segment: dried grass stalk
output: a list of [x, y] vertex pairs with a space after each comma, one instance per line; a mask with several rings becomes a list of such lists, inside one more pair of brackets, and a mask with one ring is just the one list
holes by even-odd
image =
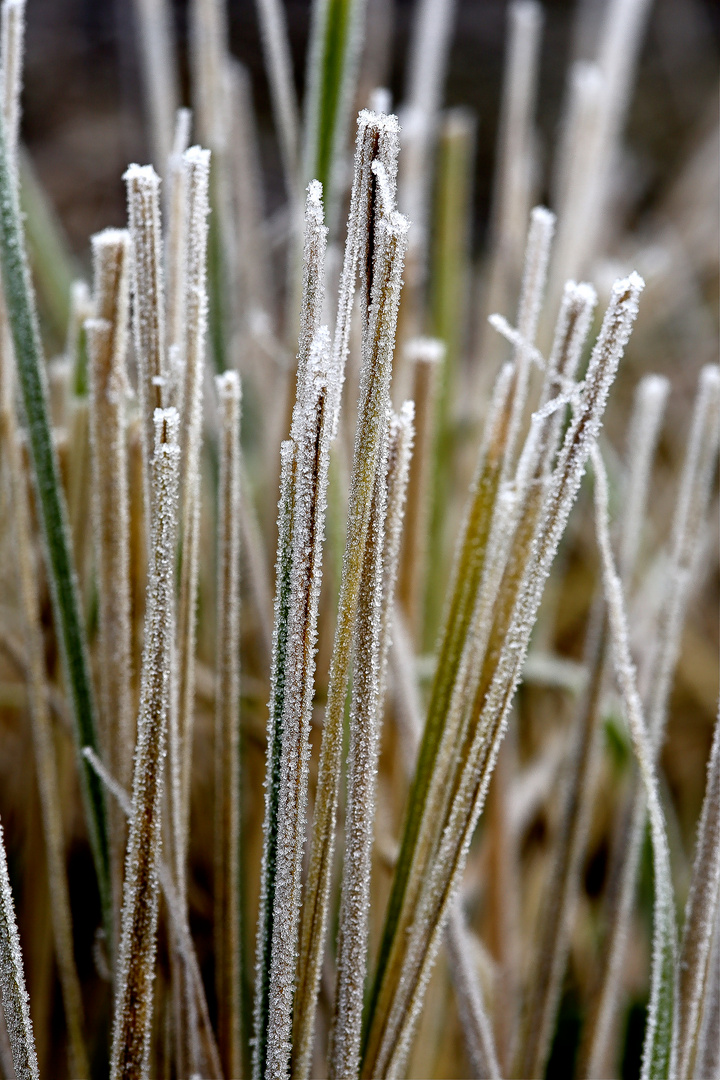
[[208, 303], [206, 283], [206, 263], [208, 228], [210, 152], [194, 146], [183, 154], [183, 183], [187, 202], [185, 210], [186, 227], [183, 290], [184, 326], [180, 352], [181, 390], [179, 395], [180, 433], [180, 536], [181, 546], [177, 630], [177, 743], [174, 735], [175, 718], [172, 723], [171, 754], [173, 833], [173, 849], [177, 887], [182, 901], [186, 887], [185, 863], [188, 838], [195, 684], [195, 665], [200, 509], [200, 460], [202, 433], [202, 411]]
[[155, 411], [154, 421], [156, 434], [153, 458], [153, 513], [151, 521], [150, 565], [138, 730], [133, 777], [132, 807], [126, 861], [121, 936], [117, 967], [117, 979], [110, 1076], [114, 1080], [146, 1080], [149, 1076], [159, 890], [158, 869], [161, 846], [161, 819], [165, 753], [170, 705], [175, 594], [175, 543], [179, 465], [179, 418], [175, 408]]
[[218, 662], [216, 679], [215, 754], [215, 775], [216, 809], [215, 920], [219, 1040], [226, 1076], [240, 1077], [242, 1070], [241, 1036], [240, 905], [240, 661], [240, 409], [241, 401], [240, 380], [236, 372], [227, 372], [215, 380], [221, 411], [221, 429], [218, 542]]
[[126, 430], [127, 380], [126, 376], [128, 320], [129, 235], [122, 230], [107, 230], [92, 238], [95, 267], [94, 300], [95, 318], [86, 323], [89, 367], [93, 500], [99, 608], [101, 715], [105, 754], [109, 767], [124, 785], [129, 784], [131, 772], [131, 748], [134, 743], [134, 718], [132, 714], [132, 663], [129, 500]]
[[678, 969], [678, 1053], [677, 1074], [680, 1080], [692, 1080], [698, 1058], [703, 1013], [709, 1004], [708, 989], [713, 977], [710, 965], [712, 953], [712, 940], [720, 909], [720, 718], [716, 723], [712, 747], [707, 772], [707, 784], [699, 826], [692, 880], [685, 913], [685, 922]]

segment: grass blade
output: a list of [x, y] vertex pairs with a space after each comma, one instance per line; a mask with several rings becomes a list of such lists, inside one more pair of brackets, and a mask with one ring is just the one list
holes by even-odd
[[720, 908], [720, 718], [716, 723], [707, 774], [707, 783], [698, 833], [692, 881], [685, 912], [685, 922], [678, 969], [678, 1064], [677, 1073], [679, 1080], [691, 1080], [694, 1074], [708, 985], [712, 978], [710, 967], [713, 933]]
[[158, 911], [158, 865], [160, 854], [164, 762], [171, 694], [171, 656], [173, 644], [175, 577], [175, 542], [179, 464], [178, 430], [179, 420], [176, 409], [156, 410], [154, 421], [156, 433], [153, 461], [153, 501], [152, 532], [141, 693], [133, 780], [132, 809], [126, 859], [121, 938], [117, 966], [117, 980], [110, 1075], [113, 1080], [148, 1080]]
[[[77, 746], [90, 745], [97, 753], [98, 745], [95, 711], [80, 600], [70, 552], [66, 504], [60, 481], [48, 414], [44, 364], [29, 272], [27, 264], [18, 195], [17, 173], [7, 144], [4, 117], [0, 123], [0, 259], [5, 297], [15, 353], [28, 436], [29, 448], [56, 626], [68, 691], [72, 702]], [[88, 830], [100, 895], [107, 941], [112, 941], [112, 900], [110, 874], [110, 851], [105, 800], [101, 784], [87, 763], [82, 758], [79, 767]]]
[[311, 41], [308, 51], [308, 72], [305, 116], [304, 171], [306, 181], [317, 179], [323, 186], [329, 220], [334, 221], [335, 192], [338, 184], [338, 169], [342, 161], [350, 108], [355, 91], [356, 76], [364, 32], [366, 0], [315, 0], [313, 7]]
[[218, 542], [218, 598], [217, 602], [218, 666], [216, 681], [215, 759], [216, 812], [215, 923], [219, 1039], [226, 1075], [239, 1078], [242, 1068], [241, 1038], [240, 841], [240, 578], [240, 379], [235, 371], [216, 377], [216, 387], [221, 409], [221, 437]]
[[651, 989], [641, 1074], [642, 1080], [663, 1080], [674, 1075], [677, 1031], [676, 990], [677, 933], [668, 841], [653, 762], [653, 749], [644, 718], [630, 651], [622, 585], [616, 571], [609, 537], [607, 476], [599, 450], [594, 446], [592, 453], [595, 477], [596, 526], [601, 554], [609, 623], [613, 645], [613, 658], [646, 796], [653, 852], [655, 900]]
[[38, 1064], [23, 968], [22, 956], [7, 865], [2, 826], [0, 822], [0, 990], [2, 994], [3, 1017], [11, 1045], [13, 1065], [17, 1080], [39, 1080]]

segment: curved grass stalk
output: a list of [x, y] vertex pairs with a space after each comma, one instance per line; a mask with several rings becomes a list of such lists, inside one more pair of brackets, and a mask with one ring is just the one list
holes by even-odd
[[678, 968], [678, 1060], [677, 1073], [679, 1080], [692, 1080], [698, 1055], [704, 1007], [708, 1001], [708, 987], [712, 980], [710, 965], [712, 953], [712, 940], [720, 909], [720, 718], [716, 722], [713, 741], [707, 772], [707, 783], [698, 833], [692, 881], [686, 907], [684, 928]]
[[677, 932], [668, 842], [653, 761], [654, 752], [651, 736], [645, 723], [630, 649], [622, 586], [616, 570], [609, 537], [607, 476], [600, 451], [594, 445], [592, 452], [595, 477], [596, 526], [602, 561], [609, 625], [613, 646], [613, 659], [646, 797], [653, 852], [655, 900], [651, 988], [641, 1073], [642, 1080], [658, 1080], [676, 1075], [677, 1026], [676, 993]]
[[[585, 853], [600, 753], [598, 734], [610, 665], [604, 602], [595, 604], [587, 637], [586, 654], [590, 676], [582, 695], [575, 721], [575, 739], [568, 762], [561, 825], [553, 853], [540, 920], [540, 931], [531, 984], [527, 994], [522, 1040], [517, 1052], [516, 1075], [541, 1075], [545, 1070], [558, 1009], [579, 887], [582, 860]], [[649, 376], [639, 384], [630, 431], [627, 466], [628, 480], [623, 509], [621, 544], [622, 579], [625, 586], [631, 581], [648, 494], [650, 478], [669, 382], [656, 376]]]
[[[48, 414], [45, 369], [25, 249], [18, 194], [16, 165], [7, 141], [4, 116], [0, 122], [0, 254], [5, 300], [13, 343], [28, 434], [28, 442], [54, 614], [67, 688], [71, 699], [77, 746], [89, 745], [97, 751], [98, 743], [93, 695], [81, 608], [72, 561], [65, 500], [61, 484]], [[107, 941], [112, 940], [112, 903], [108, 827], [104, 795], [100, 782], [82, 758], [79, 771], [88, 830], [100, 895]]]
[[[667, 582], [653, 654], [647, 663], [646, 676], [641, 682], [653, 753], [656, 757], [662, 743], [668, 702], [703, 524], [709, 502], [712, 478], [718, 451], [720, 400], [720, 377], [717, 366], [708, 365], [701, 372], [688, 445], [672, 528], [672, 554], [666, 576]], [[607, 1070], [610, 1040], [616, 1018], [623, 959], [632, 912], [646, 818], [645, 799], [641, 788], [636, 787], [625, 810], [620, 827], [627, 841], [618, 847], [618, 863], [611, 871], [611, 880], [618, 882], [613, 898], [608, 936], [603, 953], [603, 964], [594, 1006], [581, 1052], [581, 1070], [589, 1076], [602, 1076]]]
[[7, 865], [2, 826], [0, 822], [0, 991], [2, 995], [3, 1018], [10, 1041], [13, 1065], [17, 1080], [39, 1080], [39, 1072], [27, 991], [25, 985], [22, 956]]
[[170, 706], [175, 590], [175, 541], [179, 468], [178, 417], [176, 409], [156, 410], [154, 419], [156, 435], [153, 458], [153, 515], [151, 521], [150, 565], [140, 707], [133, 778], [132, 807], [126, 861], [121, 937], [117, 966], [117, 979], [110, 1073], [112, 1080], [146, 1080], [149, 1074], [159, 888], [158, 871], [161, 842], [161, 820], [165, 751]]

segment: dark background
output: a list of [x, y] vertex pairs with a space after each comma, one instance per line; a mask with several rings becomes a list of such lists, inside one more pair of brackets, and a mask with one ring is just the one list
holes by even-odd
[[[77, 253], [85, 255], [89, 233], [105, 226], [124, 224], [122, 173], [128, 162], [149, 160], [133, 0], [28, 0], [26, 84], [24, 99], [24, 134], [40, 174]], [[628, 139], [637, 163], [641, 212], [677, 171], [717, 103], [718, 54], [720, 50], [720, 4], [715, 0], [654, 0], [628, 127]], [[445, 103], [469, 105], [478, 115], [476, 183], [475, 247], [481, 243], [488, 213], [506, 31], [506, 0], [458, 0]], [[254, 2], [250, 0], [229, 0], [228, 7], [232, 51], [251, 71], [266, 182], [266, 207], [271, 213], [283, 195]], [[546, 0], [537, 119], [545, 161], [554, 140], [571, 41], [574, 0]], [[379, 17], [373, 36], [373, 60], [382, 68], [385, 56], [394, 102], [401, 98], [414, 0], [368, 0], [368, 18]], [[297, 86], [302, 91], [311, 0], [285, 0]], [[175, 28], [183, 73], [185, 103], [189, 103], [186, 3], [174, 2]], [[584, 0], [600, 12], [605, 4]]]

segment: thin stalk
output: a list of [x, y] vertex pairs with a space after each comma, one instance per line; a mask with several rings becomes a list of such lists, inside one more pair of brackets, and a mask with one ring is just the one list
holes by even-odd
[[110, 768], [123, 784], [129, 783], [131, 772], [131, 747], [134, 742], [134, 718], [132, 714], [131, 607], [128, 471], [126, 436], [126, 402], [128, 391], [126, 369], [129, 304], [128, 288], [130, 243], [127, 231], [107, 230], [93, 237], [95, 319], [86, 323], [90, 364], [91, 430], [93, 495], [99, 606], [101, 708], [105, 753]]
[[240, 381], [236, 372], [227, 372], [215, 380], [221, 411], [221, 441], [219, 497], [217, 621], [218, 631], [218, 662], [216, 680], [215, 742], [216, 842], [215, 887], [215, 907], [218, 1020], [219, 1038], [225, 1073], [230, 1077], [240, 1077], [242, 1070], [241, 1030], [240, 851], [240, 591], [239, 571], [240, 551]]
[[152, 455], [154, 443], [154, 410], [165, 406], [168, 378], [165, 332], [165, 308], [163, 262], [160, 214], [160, 178], [151, 166], [130, 165], [124, 176], [127, 185], [128, 215], [132, 247], [132, 283], [134, 346], [138, 372], [137, 382], [143, 440], [145, 512], [146, 521], [151, 519]]
[[173, 371], [174, 367], [180, 368], [180, 353], [183, 330], [183, 271], [185, 258], [186, 216], [187, 204], [184, 179], [183, 156], [189, 146], [192, 117], [190, 109], [177, 109], [173, 142], [167, 165], [167, 177], [165, 190], [167, 227], [166, 234], [167, 302], [166, 319], [170, 373], [173, 390], [177, 389], [180, 371]]
[[117, 966], [117, 980], [110, 1075], [113, 1080], [147, 1080], [149, 1074], [159, 890], [158, 865], [160, 856], [162, 797], [164, 782], [164, 761], [170, 705], [174, 615], [175, 541], [180, 450], [178, 444], [179, 419], [176, 409], [156, 410], [154, 419], [156, 435], [153, 458], [153, 502], [151, 556], [148, 588], [141, 696], [133, 780], [132, 809], [126, 859], [121, 938]]
[[476, 1077], [486, 1077], [490, 1080], [500, 1080], [501, 1075], [495, 1047], [492, 1026], [483, 1001], [481, 987], [473, 964], [472, 943], [466, 927], [462, 906], [459, 900], [454, 903], [449, 916], [445, 939], [450, 965], [450, 972], [454, 987], [468, 1055]]
[[706, 788], [698, 831], [692, 881], [685, 912], [685, 921], [678, 970], [678, 1065], [677, 1074], [680, 1080], [692, 1080], [699, 1047], [704, 1008], [708, 1000], [708, 986], [712, 979], [710, 966], [713, 933], [717, 922], [720, 908], [720, 718], [716, 723], [712, 747], [708, 764]]
[[184, 329], [181, 351], [182, 384], [179, 396], [180, 434], [180, 551], [177, 634], [177, 721], [171, 724], [171, 757], [173, 833], [176, 882], [181, 901], [186, 897], [186, 860], [190, 811], [190, 787], [195, 696], [195, 669], [200, 513], [200, 464], [205, 346], [208, 306], [206, 282], [206, 260], [208, 229], [210, 152], [193, 146], [183, 156], [184, 185], [187, 202], [183, 295]]
[[286, 1075], [289, 1061], [300, 902], [300, 874], [305, 831], [308, 773], [310, 712], [314, 688], [314, 661], [325, 515], [329, 443], [333, 422], [333, 404], [337, 390], [331, 383], [328, 331], [318, 327], [323, 307], [326, 235], [321, 185], [312, 180], [307, 191], [296, 393], [289, 441], [283, 445], [278, 530], [275, 611], [267, 749], [267, 781], [260, 907], [257, 932], [254, 1076]]
[[355, 620], [351, 688], [345, 841], [337, 945], [337, 975], [333, 1017], [328, 1054], [330, 1080], [353, 1080], [359, 1073], [362, 1014], [366, 966], [372, 844], [373, 840], [380, 727], [380, 624], [383, 580], [382, 555], [385, 539], [385, 520], [387, 508], [387, 420], [385, 437], [379, 451], [378, 464], [368, 525]]
[[[508, 44], [506, 52], [491, 212], [492, 230], [490, 263], [486, 296], [481, 307], [486, 316], [495, 311], [508, 312], [519, 287], [522, 268], [523, 249], [531, 201], [531, 176], [533, 160], [533, 115], [536, 100], [541, 38], [544, 15], [542, 6], [534, 0], [515, 0], [508, 8]], [[497, 348], [483, 321], [480, 333], [480, 353], [485, 363], [489, 363]]]
[[432, 470], [432, 454], [435, 440], [436, 397], [440, 373], [438, 369], [444, 360], [445, 348], [437, 339], [413, 338], [406, 345], [404, 361], [412, 367], [412, 399], [415, 405], [415, 444], [409, 477], [403, 541], [399, 571], [398, 594], [411, 635], [417, 640], [424, 608], [427, 567], [427, 533], [430, 514], [430, 493]]
[[312, 12], [311, 42], [308, 49], [307, 92], [305, 111], [303, 166], [305, 182], [316, 178], [323, 186], [329, 221], [334, 222], [340, 169], [343, 159], [350, 110], [355, 93], [358, 67], [364, 36], [366, 0], [315, 0]]
[[6, 466], [9, 501], [25, 627], [29, 705], [46, 853], [52, 927], [68, 1035], [69, 1068], [73, 1076], [89, 1077], [89, 1068], [83, 1033], [83, 1012], [81, 991], [74, 956], [72, 920], [66, 867], [65, 844], [62, 829], [63, 815], [46, 683], [44, 647], [37, 569], [34, 564], [30, 506], [16, 423], [11, 403], [12, 369], [12, 348], [5, 322], [1, 327], [3, 400], [0, 404], [0, 429]]
[[[187, 923], [186, 913], [182, 909], [173, 882], [171, 871], [162, 855], [157, 863], [158, 879], [170, 916], [173, 931], [176, 935], [181, 954], [191, 976], [191, 981], [201, 1024], [203, 1045], [209, 1074], [222, 1080], [222, 1071], [209, 1014], [202, 977], [193, 941]], [[97, 756], [88, 748], [84, 748], [83, 754], [116, 802], [128, 822], [132, 816], [132, 801], [126, 790], [108, 771]]]
[[697, 1050], [695, 1077], [711, 1077], [717, 1075], [720, 1068], [720, 909], [716, 918], [713, 943], [709, 969], [709, 976], [705, 994], [703, 1015]]
[[135, 0], [135, 10], [139, 31], [137, 39], [140, 43], [142, 75], [150, 119], [150, 126], [154, 161], [158, 169], [164, 170], [173, 145], [173, 132], [175, 113], [179, 97], [171, 6], [167, 0]]
[[612, 655], [646, 797], [653, 853], [655, 903], [651, 984], [641, 1074], [642, 1080], [652, 1080], [676, 1075], [677, 1023], [676, 994], [677, 933], [668, 841], [653, 760], [654, 752], [651, 734], [645, 722], [630, 649], [622, 586], [616, 570], [609, 537], [608, 486], [604, 464], [599, 450], [594, 445], [592, 452], [595, 480], [596, 526], [602, 561], [609, 624], [613, 647]]
[[[483, 990], [472, 958], [473, 944], [463, 908], [462, 894], [453, 903], [445, 938], [450, 975], [455, 992], [459, 1017], [463, 1030], [467, 1054], [477, 1076], [500, 1080], [500, 1071], [492, 1023], [487, 1010]], [[395, 705], [397, 721], [401, 735], [405, 770], [411, 779], [421, 741], [423, 724], [412, 650], [402, 619], [395, 609], [393, 640], [391, 654], [395, 687]]]
[[10, 1041], [13, 1065], [17, 1080], [39, 1080], [38, 1062], [29, 1007], [29, 1000], [25, 985], [22, 955], [7, 864], [2, 824], [0, 822], [0, 991], [2, 995], [3, 1018]]
[[[85, 636], [67, 526], [67, 512], [48, 415], [45, 369], [25, 248], [19, 204], [16, 167], [6, 141], [5, 120], [0, 120], [0, 254], [4, 290], [28, 432], [28, 442], [55, 621], [68, 691], [71, 698], [77, 746], [88, 745], [98, 750], [94, 703]], [[112, 905], [110, 875], [110, 850], [104, 794], [97, 778], [82, 758], [80, 764], [81, 787], [100, 896], [107, 939], [112, 940]]]
[[[590, 676], [581, 698], [575, 722], [575, 738], [568, 762], [561, 824], [546, 885], [533, 979], [527, 996], [522, 1040], [518, 1052], [515, 1074], [532, 1076], [544, 1073], [556, 1019], [580, 884], [581, 866], [586, 848], [600, 754], [599, 731], [610, 665], [607, 620], [604, 603], [595, 603], [586, 645], [586, 663]], [[620, 544], [622, 576], [624, 587], [632, 580], [642, 523], [647, 504], [650, 476], [669, 384], [656, 376], [648, 376], [638, 387], [628, 446], [628, 481], [625, 495]]]
[[256, 0], [265, 62], [276, 128], [279, 140], [287, 195], [292, 206], [296, 197], [298, 174], [299, 137], [299, 112], [293, 78], [288, 31], [284, 12], [279, 0]]

